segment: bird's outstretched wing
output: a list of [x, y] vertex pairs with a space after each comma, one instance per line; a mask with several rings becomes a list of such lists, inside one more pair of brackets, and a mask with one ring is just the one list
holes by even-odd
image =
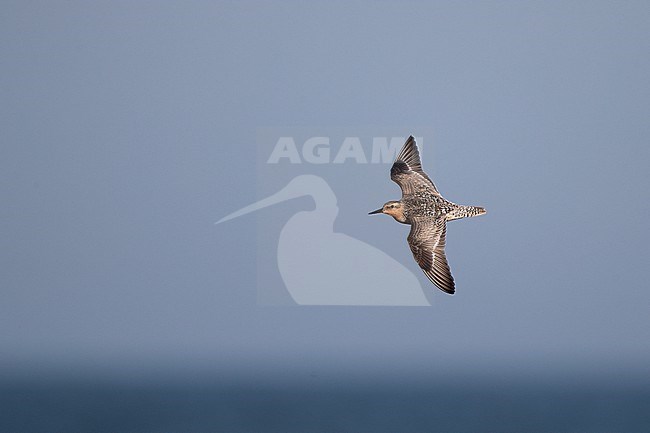
[[416, 261], [423, 270], [428, 279], [434, 283], [440, 289], [449, 294], [455, 294], [455, 284], [445, 254], [446, 222], [444, 218], [432, 219], [434, 218], [423, 218], [412, 221], [411, 228], [408, 238], [408, 242], [411, 250]]
[[424, 187], [428, 189], [435, 194], [440, 195], [435, 185], [422, 169], [419, 153], [414, 137], [410, 136], [406, 141], [391, 168], [391, 179], [399, 185], [402, 190], [403, 194], [409, 194]]

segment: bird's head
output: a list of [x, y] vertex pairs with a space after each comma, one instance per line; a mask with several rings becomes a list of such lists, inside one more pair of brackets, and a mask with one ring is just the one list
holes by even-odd
[[390, 201], [385, 203], [382, 208], [376, 210], [369, 213], [369, 215], [383, 213], [391, 216], [399, 222], [403, 223], [407, 222], [403, 210], [403, 204], [399, 201]]

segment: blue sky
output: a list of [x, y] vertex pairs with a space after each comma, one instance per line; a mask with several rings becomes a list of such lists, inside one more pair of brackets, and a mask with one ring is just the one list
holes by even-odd
[[[0, 185], [1, 215], [0, 330], [5, 372], [76, 368], [122, 375], [138, 372], [205, 370], [213, 375], [242, 368], [272, 375], [281, 370], [437, 374], [453, 371], [568, 374], [577, 370], [594, 376], [647, 375], [650, 363], [647, 218], [649, 149], [650, 6], [643, 2], [459, 2], [272, 4], [221, 2], [65, 2], [4, 2], [1, 23]], [[383, 131], [395, 124], [395, 135], [409, 135], [408, 125], [430, 128], [436, 133], [423, 163], [444, 195], [455, 202], [485, 205], [488, 216], [450, 224], [447, 251], [458, 283], [463, 285], [455, 298], [432, 292], [433, 308], [278, 308], [257, 306], [257, 283], [250, 251], [257, 253], [256, 219], [267, 217], [278, 224], [311, 204], [302, 199], [224, 228], [212, 222], [258, 199], [263, 190], [249, 165], [259, 157], [257, 133], [261, 128], [370, 129], [375, 125]], [[336, 169], [336, 176], [367, 193], [361, 201], [342, 199], [336, 229], [390, 252], [402, 263], [413, 265], [403, 227], [388, 220], [367, 220], [365, 213], [398, 196], [384, 165], [367, 165], [361, 177], [351, 164]]]

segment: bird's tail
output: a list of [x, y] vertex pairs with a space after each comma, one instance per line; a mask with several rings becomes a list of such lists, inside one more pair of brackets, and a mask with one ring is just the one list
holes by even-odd
[[457, 205], [451, 212], [447, 213], [447, 221], [463, 218], [473, 217], [485, 214], [487, 211], [482, 207], [477, 206], [473, 206]]

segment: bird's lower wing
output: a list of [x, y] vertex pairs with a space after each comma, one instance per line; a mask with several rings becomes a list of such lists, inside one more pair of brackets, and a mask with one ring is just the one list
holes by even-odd
[[440, 289], [449, 294], [455, 294], [455, 284], [445, 254], [446, 222], [444, 218], [433, 219], [432, 218], [414, 220], [411, 226], [411, 230], [407, 239], [411, 250], [416, 261], [422, 269], [427, 277]]

